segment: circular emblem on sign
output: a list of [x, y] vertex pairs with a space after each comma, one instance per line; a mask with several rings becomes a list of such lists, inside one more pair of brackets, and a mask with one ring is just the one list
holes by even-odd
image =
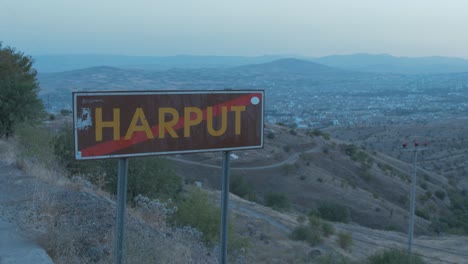
[[256, 96], [255, 96], [251, 98], [251, 102], [253, 105], [257, 105], [260, 101], [260, 99]]

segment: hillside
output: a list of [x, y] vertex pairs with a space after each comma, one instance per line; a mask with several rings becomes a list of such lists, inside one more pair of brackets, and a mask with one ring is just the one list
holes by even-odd
[[[330, 258], [336, 260], [344, 257], [359, 263], [366, 257], [387, 247], [394, 248], [405, 247], [406, 237], [404, 233], [392, 231], [383, 231], [360, 226], [356, 223], [371, 225], [376, 223], [361, 218], [372, 218], [372, 212], [378, 206], [384, 209], [392, 207], [390, 198], [385, 198], [383, 191], [380, 198], [371, 197], [360, 181], [355, 187], [344, 186], [339, 176], [330, 174], [331, 167], [327, 164], [327, 159], [343, 162], [348, 158], [333, 149], [331, 141], [298, 133], [294, 135], [287, 128], [269, 125], [266, 130], [274, 133], [276, 137], [268, 140], [264, 150], [244, 152], [234, 152], [240, 157], [232, 162], [233, 178], [238, 174], [245, 175], [257, 192], [258, 202], [251, 202], [231, 194], [231, 211], [236, 233], [250, 241], [247, 249], [237, 257], [236, 263], [321, 263]], [[1, 198], [2, 218], [17, 223], [20, 229], [28, 233], [42, 245], [57, 263], [87, 263], [105, 263], [111, 258], [114, 203], [107, 193], [101, 191], [87, 181], [77, 177], [70, 179], [64, 178], [59, 171], [55, 171], [30, 161], [19, 159], [15, 153], [17, 148], [9, 142], [0, 141], [0, 158], [2, 162], [2, 172], [10, 171], [7, 175], [2, 175]], [[155, 258], [167, 263], [215, 263], [216, 253], [200, 245], [192, 232], [170, 228], [163, 219], [159, 208], [150, 212], [136, 206], [129, 209], [127, 232], [129, 263], [152, 263]], [[335, 230], [334, 234], [324, 238], [317, 246], [312, 246], [304, 242], [289, 239], [290, 232], [303, 223], [300, 216], [307, 212], [304, 205], [327, 197], [336, 197], [339, 202], [348, 205], [346, 198], [359, 206], [351, 208], [352, 223], [331, 223]], [[429, 263], [463, 263], [468, 245], [468, 239], [464, 237], [441, 235], [436, 237], [416, 236], [415, 249]], [[220, 191], [212, 190], [220, 186], [211, 179], [219, 179], [220, 169], [216, 167], [220, 160], [216, 152], [207, 154], [178, 156], [171, 157], [189, 183], [197, 178], [202, 180], [215, 204], [219, 204]], [[261, 205], [261, 188], [286, 192], [295, 205], [292, 209], [280, 212]], [[351, 233], [353, 242], [349, 248], [343, 249], [338, 242], [340, 233]], [[397, 224], [400, 212], [396, 209], [394, 219]], [[383, 211], [378, 219], [388, 218]], [[332, 156], [322, 161], [324, 154]], [[289, 151], [284, 151], [286, 144], [290, 147]], [[356, 209], [364, 205], [362, 212]], [[423, 232], [425, 225], [419, 225]], [[293, 193], [300, 194], [294, 199]], [[10, 197], [6, 202], [2, 197]], [[361, 217], [355, 213], [366, 214]], [[33, 196], [24, 197], [28, 193]]]
[[355, 143], [364, 146], [368, 149], [378, 151], [387, 154], [395, 160], [411, 163], [413, 154], [402, 152], [400, 147], [403, 142], [407, 142], [410, 144], [415, 141], [420, 142], [428, 142], [429, 148], [421, 153], [418, 160], [418, 166], [421, 168], [424, 179], [426, 174], [431, 175], [442, 175], [446, 182], [451, 186], [460, 190], [466, 190], [468, 187], [467, 174], [468, 176], [468, 155], [467, 148], [468, 140], [466, 133], [468, 126], [466, 122], [457, 120], [435, 121], [437, 122], [409, 125], [399, 125], [384, 127], [372, 126], [349, 128], [335, 128], [327, 130], [337, 138]]
[[[233, 177], [242, 177], [256, 191], [258, 202], [262, 202], [265, 194], [272, 191], [284, 193], [291, 201], [296, 210], [306, 214], [315, 209], [322, 203], [332, 201], [350, 208], [352, 221], [367, 227], [391, 230], [405, 231], [407, 227], [408, 198], [410, 182], [409, 168], [393, 162], [388, 162], [385, 153], [368, 153], [358, 147], [345, 143], [333, 140], [325, 140], [321, 137], [307, 135], [302, 131], [274, 125], [267, 125], [267, 131], [271, 131], [276, 136], [272, 139], [266, 139], [265, 148], [257, 151], [238, 153], [234, 152], [239, 158], [232, 162]], [[217, 189], [220, 184], [214, 165], [221, 164], [221, 156], [213, 154], [194, 154], [187, 157], [196, 163], [182, 163], [175, 166], [175, 170], [191, 179], [203, 182], [209, 186]], [[416, 231], [422, 234], [432, 232], [428, 229], [430, 222], [423, 218], [418, 218]], [[431, 199], [427, 202], [426, 207], [435, 207], [441, 210], [447, 207], [447, 201], [436, 199]], [[448, 182], [445, 178], [435, 175], [433, 182]], [[196, 173], [192, 173], [195, 166], [201, 166]], [[430, 185], [430, 190], [435, 192], [436, 186]], [[348, 151], [356, 154], [347, 155]], [[419, 188], [420, 193], [426, 191]], [[449, 188], [442, 185], [442, 189]], [[291, 130], [298, 134], [293, 135]]]

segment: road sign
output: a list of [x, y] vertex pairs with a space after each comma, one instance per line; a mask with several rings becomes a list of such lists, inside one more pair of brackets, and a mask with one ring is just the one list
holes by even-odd
[[260, 90], [240, 91], [236, 90], [218, 91], [141, 91], [109, 92], [73, 92], [73, 107], [75, 147], [75, 159], [80, 160], [170, 154], [215, 151], [222, 151], [263, 148], [263, 140], [264, 91]]

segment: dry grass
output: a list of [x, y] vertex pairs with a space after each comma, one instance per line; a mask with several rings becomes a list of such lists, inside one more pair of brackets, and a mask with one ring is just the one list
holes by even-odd
[[[92, 185], [79, 177], [69, 178], [68, 174], [55, 161], [54, 155], [46, 150], [29, 145], [21, 145], [17, 139], [0, 140], [0, 159], [21, 170], [21, 175], [32, 175], [21, 178], [22, 184], [28, 181], [31, 195], [25, 207], [27, 217], [19, 220], [24, 230], [43, 247], [55, 263], [112, 263], [113, 255], [113, 238], [115, 214], [115, 208], [109, 194]], [[127, 263], [216, 263], [216, 256], [201, 241], [188, 230], [172, 229], [167, 222], [167, 217], [164, 213], [157, 210], [144, 210], [140, 208], [129, 208], [126, 227], [126, 257]], [[34, 144], [31, 138], [27, 141]]]

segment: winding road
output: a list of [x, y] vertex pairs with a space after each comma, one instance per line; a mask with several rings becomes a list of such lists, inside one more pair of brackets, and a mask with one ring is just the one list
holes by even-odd
[[[299, 158], [301, 154], [306, 153], [316, 153], [320, 152], [320, 146], [315, 146], [315, 147], [305, 151], [297, 152], [289, 156], [284, 160], [273, 164], [267, 165], [247, 167], [235, 167], [235, 165], [231, 165], [230, 169], [235, 170], [259, 170], [277, 168], [282, 166], [286, 164], [294, 164]], [[218, 165], [207, 164], [202, 162], [192, 161], [186, 159], [175, 157], [164, 157], [167, 159], [172, 161], [179, 162], [192, 165], [197, 165], [209, 168], [221, 169], [222, 167]]]

